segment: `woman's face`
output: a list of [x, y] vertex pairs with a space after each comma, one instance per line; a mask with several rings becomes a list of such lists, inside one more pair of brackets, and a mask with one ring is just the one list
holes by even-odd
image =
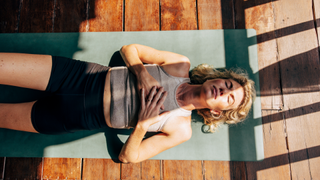
[[235, 81], [231, 79], [209, 79], [203, 84], [201, 93], [201, 97], [203, 100], [208, 109], [213, 109], [211, 110], [217, 111], [235, 109], [240, 105], [242, 100], [244, 97], [244, 90], [242, 86], [238, 83]]

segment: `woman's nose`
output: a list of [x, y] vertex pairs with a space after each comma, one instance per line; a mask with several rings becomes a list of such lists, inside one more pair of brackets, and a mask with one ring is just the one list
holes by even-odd
[[230, 92], [230, 90], [226, 88], [221, 88], [219, 89], [220, 93], [220, 97], [221, 96], [225, 94], [229, 94]]

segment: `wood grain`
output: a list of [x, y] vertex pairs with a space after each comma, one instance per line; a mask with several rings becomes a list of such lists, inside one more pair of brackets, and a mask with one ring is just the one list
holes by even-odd
[[234, 29], [235, 27], [234, 11], [233, 4], [233, 0], [199, 0], [197, 1], [198, 11], [198, 20], [199, 28], [200, 30], [205, 29]]
[[222, 13], [221, 0], [199, 0], [197, 1], [198, 5], [198, 18], [199, 30], [212, 29], [223, 29], [222, 18]]
[[[320, 1], [318, 0], [313, 0], [313, 6], [314, 20], [316, 25], [318, 38], [318, 43], [320, 44]], [[319, 44], [319, 49], [320, 47], [320, 46]]]
[[[196, 0], [160, 0], [161, 6], [161, 30], [194, 30], [198, 28], [197, 25]], [[163, 175], [163, 179], [202, 179], [202, 168], [201, 161], [178, 161], [164, 160], [162, 165]]]
[[124, 164], [122, 162], [121, 167], [121, 179], [141, 179], [141, 163]]
[[31, 33], [35, 33], [52, 32], [53, 30], [53, 20], [54, 4], [54, 0], [43, 1], [41, 0], [25, 0], [21, 1], [23, 2], [20, 16], [19, 27], [19, 32], [24, 33], [26, 32]]
[[81, 158], [44, 158], [43, 161], [43, 179], [80, 179], [81, 177], [81, 165], [82, 163]]
[[161, 174], [161, 161], [159, 160], [146, 160], [141, 163], [141, 179], [145, 180], [149, 180], [151, 179], [156, 180], [161, 179], [162, 175]]
[[119, 180], [120, 178], [120, 163], [115, 163], [113, 160], [109, 159], [90, 159], [86, 158], [84, 159], [83, 160], [82, 175], [82, 179], [85, 180], [98, 180], [96, 179], [103, 180]]
[[214, 180], [219, 179], [228, 180], [232, 179], [230, 177], [231, 172], [230, 169], [230, 162], [226, 161], [204, 161], [203, 168], [203, 169], [205, 180]]
[[159, 7], [159, 0], [126, 0], [125, 3], [125, 31], [155, 31], [160, 30], [160, 25], [159, 18], [160, 20]]
[[197, 21], [196, 4], [196, 0], [160, 0], [161, 4], [161, 30], [196, 30], [197, 28]]
[[54, 12], [54, 32], [80, 32], [84, 30], [79, 28], [81, 27], [79, 27], [84, 20], [85, 22], [88, 17], [87, 16], [87, 0], [70, 0], [66, 1], [62, 0], [56, 0], [56, 2]]
[[6, 160], [6, 164], [4, 176], [4, 179], [10, 179], [8, 180], [15, 179], [34, 180], [40, 180], [42, 177], [42, 158], [15, 158], [7, 157]]
[[[308, 149], [315, 146], [319, 145], [319, 141], [314, 137], [320, 137], [318, 118], [320, 114], [319, 109], [305, 108], [320, 101], [320, 92], [319, 55], [317, 38], [314, 27], [312, 9], [312, 0], [307, 0], [303, 2], [296, 0], [292, 1], [288, 0], [274, 2], [274, 11], [277, 15], [275, 21], [276, 28], [279, 29], [279, 36], [282, 37], [277, 39], [281, 73], [281, 79], [283, 91], [284, 106], [288, 140], [289, 155], [291, 166], [292, 179], [309, 179], [320, 176], [318, 169], [320, 164], [320, 156], [309, 160], [310, 153]], [[303, 27], [295, 26], [294, 34], [283, 36], [281, 34], [287, 34], [288, 29], [284, 28], [291, 26], [306, 23], [310, 23], [311, 29], [303, 29]]]
[[203, 179], [202, 166], [202, 162], [200, 161], [193, 161], [175, 160], [164, 160], [162, 170], [163, 168], [163, 180], [174, 179], [190, 179], [194, 180]]
[[0, 1], [0, 33], [13, 33], [18, 31], [18, 22], [20, 13], [19, 9], [20, 5], [20, 0], [13, 0], [9, 1]]
[[[283, 107], [281, 87], [280, 80], [280, 73], [279, 66], [277, 58], [277, 47], [275, 35], [274, 13], [273, 12], [272, 2], [265, 2], [265, 0], [257, 0], [253, 1], [235, 1], [236, 20], [237, 28], [244, 29], [255, 29], [257, 34], [259, 67], [260, 85], [260, 90], [262, 109], [282, 109]], [[265, 41], [266, 38], [269, 41]]]
[[246, 180], [247, 178], [247, 174], [246, 169], [245, 162], [230, 162], [230, 169], [231, 173], [230, 174], [230, 178], [233, 180]]
[[290, 179], [290, 168], [288, 151], [286, 141], [286, 130], [284, 125], [285, 121], [283, 118], [283, 112], [272, 110], [263, 110], [262, 113], [263, 119], [262, 117], [263, 124], [264, 148], [265, 160], [258, 162], [246, 162], [247, 171], [248, 179], [276, 179], [283, 180]]
[[83, 27], [87, 26], [87, 30], [90, 32], [117, 31], [122, 31], [123, 29], [123, 1], [121, 0], [90, 0], [89, 7], [89, 19], [87, 23], [83, 21], [82, 27]]
[[[139, 0], [126, 0], [125, 3], [125, 24], [124, 31], [156, 31], [160, 29], [160, 25], [159, 18], [160, 20], [159, 7], [159, 0], [149, 0], [145, 1]], [[121, 179], [161, 179], [160, 168], [160, 160], [148, 160], [140, 163], [134, 164], [121, 164]]]

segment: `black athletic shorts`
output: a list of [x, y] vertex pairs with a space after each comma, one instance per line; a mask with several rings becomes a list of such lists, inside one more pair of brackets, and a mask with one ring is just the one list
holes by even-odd
[[103, 97], [106, 75], [110, 67], [103, 66], [98, 64], [85, 62], [62, 57], [52, 56], [52, 69], [50, 79], [46, 91], [50, 92], [51, 96], [40, 99], [35, 103], [32, 109], [31, 117], [33, 126], [39, 133], [46, 134], [61, 134], [73, 132], [81, 130], [90, 130], [102, 128], [107, 126], [104, 116], [103, 109]]

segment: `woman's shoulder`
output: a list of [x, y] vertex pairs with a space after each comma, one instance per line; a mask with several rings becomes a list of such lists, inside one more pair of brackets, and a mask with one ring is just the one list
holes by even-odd
[[180, 61], [175, 63], [168, 64], [164, 64], [160, 66], [163, 68], [164, 72], [165, 71], [172, 76], [178, 77], [189, 78], [189, 76], [190, 62], [188, 58], [183, 56], [185, 58]]

